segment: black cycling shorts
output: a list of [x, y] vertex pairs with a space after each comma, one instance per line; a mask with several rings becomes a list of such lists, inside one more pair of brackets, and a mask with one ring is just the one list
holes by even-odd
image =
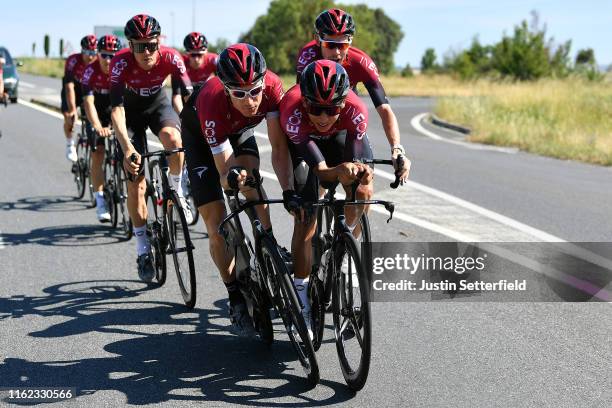
[[[212, 152], [201, 130], [200, 124], [192, 104], [188, 102], [181, 114], [182, 139], [185, 150], [185, 158], [191, 187], [191, 191], [196, 207], [215, 201], [223, 200], [223, 192], [220, 180], [220, 176], [217, 170]], [[251, 155], [259, 158], [258, 146], [253, 135], [238, 145], [239, 135], [229, 136], [235, 158], [244, 155]]]
[[[340, 132], [329, 138], [314, 140], [322, 155], [328, 167], [334, 167], [346, 162], [351, 162], [355, 159], [373, 159], [373, 153], [367, 135], [355, 143], [346, 143], [346, 132]], [[338, 183], [320, 182], [310, 167], [307, 176], [305, 180], [294, 180], [294, 184], [302, 186], [297, 193], [306, 201], [313, 202], [318, 200], [318, 196], [319, 184], [326, 189], [330, 188]], [[294, 144], [289, 143], [290, 151], [295, 173], [297, 168], [302, 160]]]
[[[82, 85], [78, 82], [74, 82], [75, 100], [75, 107], [81, 106], [82, 102]], [[61, 97], [61, 112], [67, 112], [69, 111], [67, 103], [64, 79], [62, 81], [62, 86], [60, 95]]]

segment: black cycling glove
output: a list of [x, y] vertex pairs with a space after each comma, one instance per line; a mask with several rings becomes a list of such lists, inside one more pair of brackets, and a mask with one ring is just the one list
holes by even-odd
[[291, 213], [292, 211], [299, 216], [299, 210], [303, 205], [303, 201], [301, 197], [293, 190], [284, 190], [283, 193], [283, 204], [286, 210]]
[[231, 167], [228, 173], [227, 177], [227, 181], [230, 188], [234, 190], [238, 190], [239, 189], [238, 182], [238, 178], [242, 170], [247, 170], [243, 167], [239, 166], [233, 166], [235, 167]]

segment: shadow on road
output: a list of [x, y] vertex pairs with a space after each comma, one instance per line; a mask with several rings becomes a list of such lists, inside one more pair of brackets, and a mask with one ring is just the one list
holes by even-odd
[[[49, 387], [62, 385], [77, 388], [77, 398], [104, 390], [122, 392], [126, 397], [127, 403], [140, 405], [170, 401], [177, 405], [182, 401], [217, 401], [250, 406], [292, 406], [328, 405], [348, 400], [354, 396], [342, 383], [322, 380], [318, 387], [326, 387], [325, 398], [316, 400], [302, 394], [310, 390], [304, 374], [295, 361], [296, 357], [290, 344], [281, 334], [270, 348], [255, 339], [240, 339], [228, 333], [225, 300], [215, 301], [213, 309], [201, 309], [187, 310], [182, 306], [165, 302], [148, 302], [135, 299], [138, 295], [152, 287], [138, 281], [91, 281], [67, 283], [46, 288], [44, 297], [15, 296], [0, 299], [0, 320], [33, 315], [60, 321], [42, 330], [31, 332], [29, 336], [71, 343], [76, 355], [88, 354], [87, 358], [77, 358], [58, 361], [31, 361], [7, 356], [0, 365], [0, 375], [3, 387]], [[105, 352], [92, 350], [90, 345], [85, 345], [78, 335], [86, 334], [89, 342], [99, 338], [94, 333], [105, 334], [106, 338], [121, 338], [102, 347]], [[281, 397], [291, 402], [280, 402]], [[100, 357], [89, 357], [92, 353]]]
[[[3, 231], [2, 235], [4, 246], [15, 246], [27, 244], [32, 244], [50, 246], [96, 246], [113, 244], [125, 240], [124, 235], [117, 229], [113, 229], [107, 224], [93, 224], [89, 225], [78, 225], [56, 226], [37, 228], [25, 233], [14, 233]], [[111, 240], [101, 241], [101, 238], [109, 238]]]
[[0, 210], [15, 210], [41, 212], [70, 212], [89, 209], [88, 202], [69, 196], [36, 196], [34, 197], [28, 197], [19, 199], [14, 202], [0, 202]]

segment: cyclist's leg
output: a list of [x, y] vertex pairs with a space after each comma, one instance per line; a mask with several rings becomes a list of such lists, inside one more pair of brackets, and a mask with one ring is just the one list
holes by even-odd
[[[346, 140], [343, 157], [345, 161], [351, 161], [354, 159], [372, 159], [373, 155], [368, 138], [366, 134], [362, 139], [356, 139]], [[357, 239], [361, 233], [358, 221], [365, 208], [366, 212], [369, 210], [369, 206], [347, 206], [345, 209], [346, 222]], [[359, 184], [356, 194], [356, 199], [361, 200], [370, 200], [373, 196], [373, 180], [367, 184]], [[351, 186], [343, 186], [348, 197], [351, 192]]]
[[[91, 135], [90, 144], [92, 146], [91, 153], [91, 180], [95, 194], [96, 200], [97, 214], [99, 221], [105, 221], [110, 220], [110, 215], [106, 206], [103, 193], [104, 183], [103, 165], [105, 156], [105, 147], [104, 138], [98, 137], [92, 127], [89, 131]], [[110, 116], [105, 111], [98, 109], [97, 104], [96, 107], [102, 126], [105, 127], [109, 126], [110, 122]]]
[[[181, 130], [181, 125], [180, 118], [172, 107], [170, 101], [161, 90], [156, 99], [148, 110], [150, 119], [148, 124], [154, 134], [158, 136], [162, 144], [166, 150], [182, 147]], [[182, 185], [183, 153], [178, 153], [168, 157], [170, 171], [169, 178], [171, 185], [177, 192], [180, 197], [183, 197]]]
[[[259, 169], [260, 162], [259, 157], [259, 152], [255, 137], [252, 130], [249, 130], [242, 135], [238, 135], [230, 138], [235, 158], [236, 164], [247, 169], [247, 173], [252, 177], [252, 169]], [[271, 233], [272, 226], [269, 213], [269, 206], [265, 205], [255, 207], [258, 216], [264, 228]], [[240, 190], [247, 200], [255, 200], [259, 199], [258, 194], [256, 189], [250, 187], [246, 187]], [[262, 193], [265, 197], [265, 191], [263, 186], [261, 186]]]
[[[128, 195], [127, 202], [128, 211], [133, 225], [134, 232], [137, 237], [138, 254], [141, 255], [146, 248], [148, 241], [144, 232], [146, 228], [147, 209], [145, 200], [146, 182], [144, 175], [143, 167], [139, 176], [131, 179], [128, 176], [127, 191]], [[145, 151], [146, 135], [145, 131], [146, 127], [145, 115], [138, 111], [126, 109], [126, 119], [128, 132], [131, 137], [131, 142], [138, 153], [143, 154]], [[123, 153], [119, 146], [119, 157], [123, 157]], [[138, 237], [142, 237], [143, 241], [138, 242]]]

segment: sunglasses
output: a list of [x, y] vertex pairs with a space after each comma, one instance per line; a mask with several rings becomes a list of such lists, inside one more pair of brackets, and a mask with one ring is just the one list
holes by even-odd
[[323, 39], [319, 37], [320, 42], [322, 47], [328, 49], [338, 49], [342, 51], [344, 51], [348, 50], [352, 42], [352, 40], [345, 41], [343, 42], [324, 40]]
[[339, 115], [344, 107], [343, 105], [336, 106], [332, 106], [314, 105], [309, 103], [307, 109], [309, 114], [316, 116], [320, 116], [324, 113], [328, 116], [332, 116]]
[[80, 52], [82, 52], [82, 54], [89, 56], [95, 56], [97, 55], [97, 51], [95, 50], [86, 50], [84, 49]]
[[256, 97], [262, 92], [263, 88], [263, 84], [261, 84], [249, 90], [245, 90], [226, 87], [227, 90], [232, 97], [238, 99], [243, 99], [247, 97], [248, 96], [252, 97]]
[[103, 59], [112, 59], [114, 56], [114, 54], [112, 53], [100, 53], [100, 57]]
[[199, 58], [204, 56], [204, 53], [189, 53], [189, 56], [192, 58]]
[[139, 43], [132, 42], [133, 51], [136, 53], [144, 53], [146, 49], [147, 51], [152, 52], [157, 51], [159, 48], [159, 42]]

